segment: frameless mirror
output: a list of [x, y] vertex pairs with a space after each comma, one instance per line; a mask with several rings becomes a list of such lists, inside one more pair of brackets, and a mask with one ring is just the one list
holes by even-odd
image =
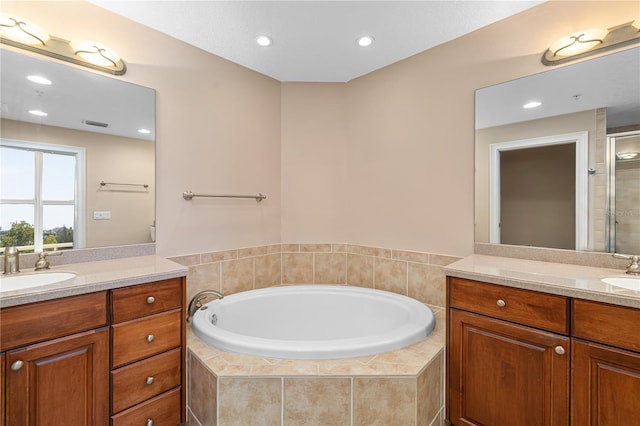
[[619, 52], [481, 89], [476, 90], [475, 150], [475, 242], [608, 252], [640, 252], [640, 146], [635, 145], [640, 131], [640, 47]]
[[0, 210], [0, 236], [3, 246], [15, 245], [28, 250], [86, 248], [148, 243], [155, 239], [155, 91], [111, 77], [5, 48], [0, 51], [1, 95], [0, 161], [1, 165]]

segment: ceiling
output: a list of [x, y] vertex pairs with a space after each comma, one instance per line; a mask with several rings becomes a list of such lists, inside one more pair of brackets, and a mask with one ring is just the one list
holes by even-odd
[[[256, 1], [227, 1], [89, 0], [94, 4], [214, 54], [281, 81], [320, 82], [346, 82], [518, 13], [543, 2], [518, 0], [505, 1], [485, 0], [463, 1]], [[359, 47], [355, 41], [362, 35], [373, 35], [374, 43], [366, 48]], [[270, 47], [261, 47], [255, 41], [259, 35], [267, 35], [274, 41]]]

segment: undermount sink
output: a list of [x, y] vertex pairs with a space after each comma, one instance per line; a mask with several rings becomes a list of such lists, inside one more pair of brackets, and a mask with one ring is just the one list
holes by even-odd
[[30, 288], [65, 281], [75, 277], [75, 273], [63, 272], [45, 272], [41, 273], [22, 274], [12, 275], [4, 275], [0, 276], [0, 293], [14, 290]]
[[602, 281], [608, 284], [615, 286], [637, 291], [640, 291], [640, 277], [634, 277], [628, 276], [630, 277], [617, 277], [603, 278]]

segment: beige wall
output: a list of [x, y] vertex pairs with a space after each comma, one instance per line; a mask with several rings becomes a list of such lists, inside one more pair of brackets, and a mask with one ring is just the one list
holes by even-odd
[[[157, 89], [157, 252], [164, 256], [273, 243], [278, 241], [315, 242], [319, 239], [455, 255], [469, 255], [473, 250], [473, 227], [474, 89], [545, 70], [539, 59], [546, 47], [558, 37], [582, 28], [614, 26], [638, 17], [637, 2], [547, 2], [535, 8], [345, 84], [282, 84], [83, 2], [47, 2], [46, 7], [30, 2], [3, 2], [2, 9], [32, 19], [53, 34], [65, 38], [79, 37], [104, 40], [125, 58], [129, 70], [123, 79]], [[269, 198], [258, 205], [250, 201], [182, 201], [181, 192], [187, 189], [202, 192], [265, 192]], [[303, 111], [320, 112], [317, 116], [303, 116]]]
[[[49, 144], [85, 147], [86, 173], [85, 177], [86, 247], [103, 247], [118, 244], [135, 244], [151, 242], [149, 226], [153, 224], [155, 209], [155, 190], [154, 145], [148, 141], [119, 137], [49, 126], [44, 126], [3, 119], [1, 122], [0, 135], [4, 138]], [[122, 187], [101, 187], [100, 181], [143, 183], [150, 185], [149, 190], [138, 188], [121, 191]], [[93, 220], [93, 211], [111, 211], [111, 220]]]

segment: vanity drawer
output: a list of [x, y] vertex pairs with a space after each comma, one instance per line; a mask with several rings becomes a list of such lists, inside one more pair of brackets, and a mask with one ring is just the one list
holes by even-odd
[[144, 426], [148, 425], [159, 426], [176, 426], [180, 424], [181, 416], [181, 406], [180, 389], [174, 389], [111, 417], [111, 426], [128, 426], [137, 425]]
[[182, 288], [180, 279], [174, 279], [166, 280], [131, 287], [112, 290], [111, 295], [112, 323], [118, 323], [177, 308], [182, 305]]
[[88, 294], [6, 308], [0, 310], [0, 350], [4, 351], [9, 349], [80, 332], [101, 327], [107, 324], [107, 291]]
[[179, 386], [181, 379], [181, 350], [178, 348], [115, 370], [111, 372], [112, 397], [112, 413], [116, 413], [131, 407], [143, 401]]
[[112, 367], [115, 368], [181, 346], [181, 308], [168, 312], [154, 315], [123, 323], [112, 325]]
[[640, 309], [626, 307], [590, 301], [573, 299], [573, 311], [572, 332], [573, 336], [630, 350], [640, 352]]
[[531, 291], [459, 278], [450, 277], [450, 306], [468, 311], [475, 312], [517, 323], [568, 335], [568, 298], [561, 296], [535, 292]]

